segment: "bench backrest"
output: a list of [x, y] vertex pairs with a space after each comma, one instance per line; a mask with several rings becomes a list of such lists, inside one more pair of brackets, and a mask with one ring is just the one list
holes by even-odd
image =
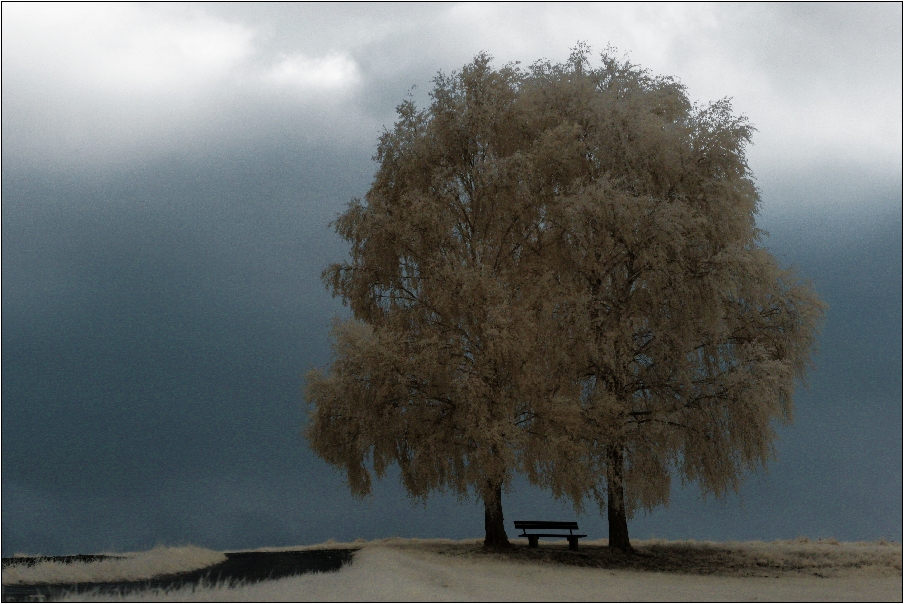
[[523, 530], [528, 529], [532, 530], [543, 529], [578, 530], [578, 526], [577, 522], [538, 521], [514, 521], [515, 528]]

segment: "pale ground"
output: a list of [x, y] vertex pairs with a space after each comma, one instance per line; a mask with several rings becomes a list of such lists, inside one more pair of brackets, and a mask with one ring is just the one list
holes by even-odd
[[[638, 541], [635, 568], [628, 568], [609, 554], [604, 541], [583, 542], [577, 555], [555, 541], [542, 542], [539, 551], [520, 547], [512, 553], [485, 553], [476, 541], [391, 539], [370, 542], [330, 543], [301, 548], [268, 548], [274, 550], [361, 547], [352, 564], [337, 572], [306, 575], [234, 588], [217, 587], [189, 588], [168, 592], [129, 593], [127, 601], [561, 601], [566, 600], [593, 601], [902, 601], [902, 549], [899, 543], [849, 543], [796, 541], [733, 543]], [[87, 594], [81, 594], [76, 599], [84, 602]]]

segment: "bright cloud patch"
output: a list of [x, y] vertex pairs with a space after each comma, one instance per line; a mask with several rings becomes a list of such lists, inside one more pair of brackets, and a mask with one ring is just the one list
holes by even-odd
[[219, 79], [229, 74], [251, 51], [251, 31], [240, 26], [208, 19], [193, 19], [174, 23], [161, 22], [139, 30], [136, 35], [125, 43], [122, 52], [110, 55], [106, 62], [105, 73], [114, 77], [117, 81], [131, 89], [158, 90]]
[[[223, 139], [253, 137], [266, 130], [287, 132], [295, 128], [310, 135], [326, 131], [335, 134], [335, 116], [349, 123], [351, 97], [343, 94], [343, 108], [337, 106], [337, 93], [353, 90], [362, 79], [361, 70], [347, 53], [316, 53], [267, 47], [269, 30], [233, 17], [216, 15], [202, 7], [165, 4], [19, 4], [4, 7], [2, 26], [3, 72], [3, 137], [5, 161], [23, 161], [29, 164], [69, 166], [124, 165], [151, 157], [216, 148]], [[296, 111], [299, 100], [307, 106], [304, 114]]]
[[64, 89], [91, 89], [102, 94], [163, 93], [221, 78], [251, 53], [253, 37], [252, 29], [197, 12], [166, 10], [147, 5], [121, 4], [39, 4], [4, 7], [3, 38], [4, 71], [11, 70], [12, 77], [41, 77]]
[[320, 58], [311, 58], [300, 54], [285, 58], [276, 64], [267, 74], [267, 79], [279, 85], [294, 87], [303, 90], [320, 90], [324, 89], [333, 90], [345, 88], [355, 84], [360, 80], [360, 73], [357, 65], [353, 60], [341, 55], [337, 55]]
[[103, 4], [19, 4], [3, 8], [3, 138], [5, 159], [30, 161], [40, 164], [79, 165], [120, 163], [182, 147], [216, 130], [225, 119], [214, 111], [222, 105], [223, 91], [235, 88], [254, 51], [254, 29], [178, 5]]

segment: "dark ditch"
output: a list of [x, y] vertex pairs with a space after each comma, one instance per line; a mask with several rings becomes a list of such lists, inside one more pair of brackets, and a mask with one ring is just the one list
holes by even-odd
[[[334, 571], [351, 562], [355, 549], [326, 549], [322, 550], [263, 552], [244, 552], [226, 553], [226, 561], [203, 569], [137, 581], [79, 583], [2, 585], [2, 602], [29, 602], [54, 601], [66, 594], [78, 594], [93, 591], [123, 595], [133, 591], [153, 589], [176, 589], [201, 583], [208, 585], [219, 584], [231, 585], [256, 583], [262, 581], [283, 578], [305, 573]], [[3, 568], [13, 563], [31, 565], [41, 561], [76, 562], [88, 562], [102, 559], [108, 556], [87, 556], [81, 555], [34, 558], [3, 558]]]

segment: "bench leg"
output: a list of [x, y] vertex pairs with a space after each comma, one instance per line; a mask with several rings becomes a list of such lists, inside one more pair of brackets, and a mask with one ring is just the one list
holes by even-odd
[[538, 536], [528, 535], [529, 547], [532, 548], [537, 548], [538, 546]]
[[568, 536], [567, 538], [569, 543], [569, 549], [572, 550], [578, 550], [578, 544], [579, 538], [577, 537]]

